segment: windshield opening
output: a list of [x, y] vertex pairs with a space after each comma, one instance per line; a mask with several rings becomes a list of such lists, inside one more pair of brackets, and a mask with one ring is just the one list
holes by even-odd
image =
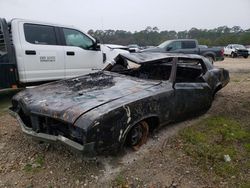
[[166, 46], [167, 46], [173, 41], [166, 41], [157, 46], [160, 48], [166, 48]]

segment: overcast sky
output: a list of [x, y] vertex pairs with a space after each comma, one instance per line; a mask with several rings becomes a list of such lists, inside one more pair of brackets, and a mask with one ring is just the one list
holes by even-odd
[[85, 31], [92, 29], [112, 29], [116, 30], [119, 29], [133, 31], [139, 31], [144, 29], [148, 26], [156, 26], [161, 30], [174, 30], [178, 31], [183, 30], [188, 30], [193, 27], [204, 29], [210, 29], [225, 25], [230, 27], [237, 25], [245, 29], [250, 28], [250, 0], [0, 0], [0, 8], [1, 6], [0, 17], [8, 18], [6, 19], [9, 20], [13, 18], [24, 18], [61, 24], [66, 25], [73, 25]]

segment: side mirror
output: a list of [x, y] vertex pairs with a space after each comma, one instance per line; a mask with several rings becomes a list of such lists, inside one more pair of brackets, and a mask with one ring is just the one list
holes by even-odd
[[100, 40], [96, 38], [95, 37], [95, 41], [98, 45], [100, 42]]
[[175, 84], [176, 76], [177, 66], [178, 58], [174, 57], [176, 58], [173, 58], [172, 63], [171, 74], [170, 75], [169, 82], [172, 83], [172, 88], [175, 89]]
[[100, 46], [100, 40], [99, 39], [95, 39], [93, 46], [95, 50], [100, 51], [101, 47]]

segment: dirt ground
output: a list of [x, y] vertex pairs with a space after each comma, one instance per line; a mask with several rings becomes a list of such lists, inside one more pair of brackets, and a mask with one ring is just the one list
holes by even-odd
[[220, 113], [236, 115], [248, 123], [249, 112], [239, 108], [239, 104], [243, 101], [247, 101], [250, 106], [250, 59], [236, 58], [235, 59], [227, 58], [223, 61], [214, 63], [216, 67], [222, 67], [228, 69], [230, 72], [231, 81], [225, 88], [218, 93], [210, 110], [205, 114], [199, 117], [176, 124], [173, 124], [163, 128], [150, 137], [146, 145], [142, 146], [138, 152], [128, 150], [124, 153], [116, 157], [108, 156], [101, 156], [94, 158], [87, 158], [70, 150], [62, 145], [58, 145], [39, 143], [25, 136], [22, 132], [15, 119], [8, 115], [5, 110], [9, 102], [1, 101], [3, 104], [0, 115], [0, 187], [229, 187], [233, 186], [224, 179], [216, 179], [212, 173], [206, 173], [198, 166], [194, 165], [192, 159], [183, 152], [172, 145], [181, 130], [194, 124], [207, 117]]

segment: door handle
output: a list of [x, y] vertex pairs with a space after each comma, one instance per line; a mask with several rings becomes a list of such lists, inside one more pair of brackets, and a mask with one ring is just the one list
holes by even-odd
[[68, 51], [65, 53], [69, 56], [74, 56], [75, 54], [75, 52], [69, 51]]
[[27, 55], [36, 55], [36, 51], [34, 50], [26, 50], [25, 53]]

